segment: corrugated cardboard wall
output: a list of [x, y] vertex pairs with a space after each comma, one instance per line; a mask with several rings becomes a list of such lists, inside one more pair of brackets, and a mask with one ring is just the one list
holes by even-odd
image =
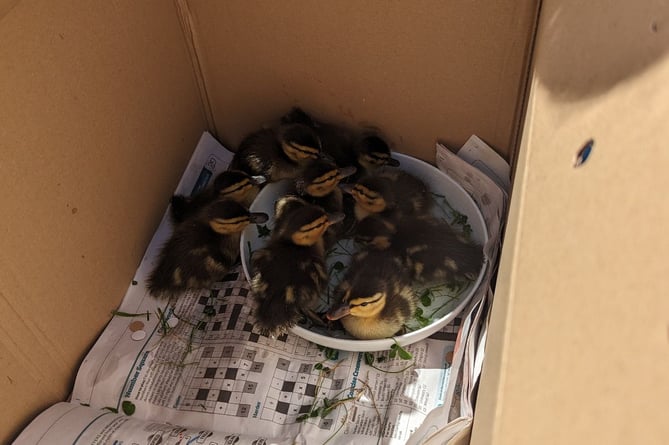
[[[669, 232], [669, 174], [669, 124], [669, 3], [659, 0], [631, 2], [548, 0], [542, 6], [531, 94], [490, 327], [471, 445], [600, 444], [666, 444], [669, 436], [666, 408], [669, 399]], [[595, 143], [589, 159], [579, 167], [574, 167], [575, 154], [591, 137]]]
[[0, 186], [1, 193], [0, 252], [0, 443], [6, 443], [12, 433], [48, 404], [65, 399], [79, 362], [118, 305], [204, 125], [197, 89], [174, 5], [163, 1], [64, 2], [26, 1], [2, 3], [0, 21]]
[[434, 162], [434, 142], [439, 139], [456, 149], [475, 132], [509, 159], [513, 149], [523, 96], [527, 52], [535, 21], [537, 2], [532, 0], [493, 2], [447, 2], [432, 0], [406, 2], [366, 1], [313, 2], [305, 0], [273, 2], [255, 0], [219, 2], [188, 0], [192, 16], [217, 130], [222, 141], [233, 149], [246, 133], [275, 118], [293, 105], [300, 105], [322, 117], [349, 124], [373, 124], [385, 132], [397, 150]]

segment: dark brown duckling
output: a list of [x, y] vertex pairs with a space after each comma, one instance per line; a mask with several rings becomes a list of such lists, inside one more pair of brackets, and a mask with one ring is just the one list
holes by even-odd
[[382, 137], [372, 130], [359, 131], [347, 127], [319, 121], [314, 118], [299, 107], [294, 107], [280, 120], [284, 123], [298, 123], [309, 126], [315, 130], [321, 142], [322, 152], [331, 158], [339, 167], [356, 166], [356, 173], [350, 178], [351, 182], [373, 171], [377, 168], [385, 165], [398, 166], [399, 162], [391, 157], [390, 149], [387, 143]]
[[359, 339], [375, 339], [391, 337], [403, 331], [406, 323], [414, 316], [417, 305], [417, 298], [410, 286], [410, 278], [400, 257], [380, 251], [371, 250], [359, 252], [355, 255], [342, 282], [338, 286], [336, 292], [342, 300], [325, 315], [330, 320], [340, 320], [345, 330], [352, 336]]
[[211, 203], [203, 208], [194, 216], [177, 226], [169, 239], [163, 247], [158, 258], [158, 262], [151, 274], [148, 283], [149, 292], [154, 296], [164, 298], [176, 296], [188, 289], [198, 289], [207, 288], [224, 276], [237, 261], [239, 254], [240, 233], [249, 223], [262, 223], [268, 220], [268, 215], [264, 213], [252, 213], [244, 206], [232, 200], [222, 200]]
[[241, 204], [248, 209], [260, 190], [260, 185], [266, 180], [261, 176], [251, 176], [245, 172], [238, 170], [226, 170], [217, 175], [210, 187], [204, 189], [190, 197], [182, 195], [174, 195], [171, 200], [170, 213], [173, 221], [177, 223], [182, 222], [198, 212], [202, 208], [213, 201], [225, 199], [231, 199]]
[[309, 162], [320, 157], [320, 141], [314, 130], [307, 125], [297, 124], [283, 124], [275, 129], [262, 129], [246, 136], [239, 146], [229, 168], [241, 170], [251, 175], [263, 175], [270, 183], [283, 179], [295, 179], [300, 173], [302, 168]]
[[251, 259], [252, 278], [251, 287], [258, 304], [255, 314], [256, 323], [260, 332], [266, 335], [279, 335], [293, 326], [305, 315], [317, 323], [323, 324], [315, 312], [327, 283], [323, 235], [328, 227], [344, 218], [343, 214], [329, 214], [320, 207], [310, 204], [297, 196], [286, 196], [277, 201], [275, 212], [275, 222], [271, 237], [266, 247], [253, 253]]
[[421, 180], [410, 174], [394, 167], [380, 167], [372, 174], [360, 179], [354, 184], [342, 185], [343, 189], [352, 195], [355, 201], [354, 210], [355, 217], [359, 221], [372, 214], [379, 214], [385, 217], [396, 218], [404, 216], [415, 216], [428, 215], [433, 205], [433, 200], [428, 188]]
[[[356, 168], [352, 166], [339, 168], [333, 161], [325, 159], [319, 159], [313, 161], [306, 166], [301, 175], [296, 181], [295, 191], [306, 201], [322, 208], [329, 213], [336, 213], [345, 212], [343, 193], [339, 185], [342, 180], [355, 173]], [[325, 250], [329, 249], [346, 231], [351, 223], [346, 221], [342, 224], [331, 225], [324, 235]]]
[[482, 247], [466, 239], [463, 235], [457, 234], [447, 222], [433, 217], [406, 217], [393, 221], [378, 215], [372, 215], [360, 222], [356, 228], [355, 240], [372, 249], [403, 257], [405, 265], [411, 272], [412, 279], [420, 282], [447, 281], [462, 279], [473, 281], [483, 268], [484, 258]]

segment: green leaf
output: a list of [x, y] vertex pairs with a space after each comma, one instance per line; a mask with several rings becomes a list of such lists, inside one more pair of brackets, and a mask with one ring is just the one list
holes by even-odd
[[373, 354], [369, 352], [365, 352], [364, 355], [365, 363], [368, 365], [373, 365], [375, 358]]
[[131, 401], [125, 400], [127, 401], [123, 401], [121, 406], [123, 413], [124, 413], [129, 416], [133, 415], [136, 409], [136, 407]]
[[430, 306], [432, 302], [428, 291], [428, 294], [423, 294], [420, 299], [421, 304], [426, 307]]
[[303, 414], [299, 416], [296, 419], [297, 422], [303, 422], [308, 419], [310, 418], [309, 414]]
[[415, 313], [415, 315], [418, 319], [418, 317], [422, 317], [423, 313], [423, 309], [419, 307], [417, 307]]
[[397, 350], [400, 357], [401, 358], [405, 360], [409, 360], [413, 358], [412, 354], [407, 351], [404, 348], [400, 347], [399, 346]]
[[393, 359], [394, 358], [395, 358], [397, 354], [397, 350], [392, 348], [391, 349], [389, 354], [389, 358]]
[[334, 349], [326, 347], [324, 351], [324, 353], [325, 357], [329, 360], [334, 360], [338, 359], [339, 353], [338, 349]]
[[323, 369], [323, 364], [321, 363], [316, 363], [314, 366], [314, 367], [316, 370], [320, 370]]

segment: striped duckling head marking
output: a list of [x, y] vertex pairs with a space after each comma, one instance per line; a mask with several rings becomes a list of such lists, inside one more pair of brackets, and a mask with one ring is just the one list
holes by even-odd
[[349, 186], [344, 187], [344, 190], [352, 195], [355, 201], [355, 214], [357, 219], [360, 220], [369, 215], [383, 212], [388, 209], [394, 207], [392, 185], [389, 181], [383, 178], [373, 177], [366, 177], [351, 187]]
[[326, 196], [333, 192], [337, 187], [341, 180], [355, 173], [356, 167], [351, 167], [340, 168], [333, 162], [322, 158], [313, 161], [306, 167], [301, 177], [296, 182], [297, 189], [300, 194], [305, 194], [317, 198]]
[[227, 235], [239, 233], [250, 223], [262, 224], [268, 220], [268, 215], [264, 213], [251, 212], [245, 207], [237, 202], [230, 199], [225, 199], [213, 203], [204, 210], [204, 216], [212, 230], [221, 235]]
[[369, 171], [385, 165], [392, 166], [399, 166], [399, 162], [391, 157], [390, 149], [387, 143], [380, 136], [371, 134], [364, 137], [356, 144], [355, 149], [357, 153], [357, 160], [361, 167]]
[[243, 171], [237, 170], [229, 170], [221, 173], [214, 179], [213, 187], [216, 192], [219, 199], [230, 199], [245, 204], [250, 204], [257, 195], [260, 189], [259, 185], [265, 182], [263, 177], [253, 177]]
[[285, 125], [280, 128], [279, 135], [282, 149], [288, 158], [297, 163], [301, 163], [320, 158], [321, 146], [320, 140], [314, 130], [308, 126], [300, 123], [294, 124]]
[[322, 234], [332, 225], [344, 219], [344, 213], [330, 214], [326, 213], [323, 209], [317, 206], [309, 204], [300, 198], [292, 196], [288, 196], [280, 199], [277, 203], [275, 209], [276, 219], [275, 223], [274, 236], [283, 239], [289, 240], [294, 244], [301, 246], [311, 246], [316, 244], [322, 240]]

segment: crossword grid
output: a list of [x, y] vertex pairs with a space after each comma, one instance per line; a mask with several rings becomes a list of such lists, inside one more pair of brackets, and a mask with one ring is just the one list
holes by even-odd
[[[284, 334], [273, 339], [253, 332], [253, 325], [250, 321], [253, 304], [247, 282], [239, 279], [240, 273], [236, 272], [224, 278], [224, 288], [212, 290], [198, 297], [192, 314], [203, 314], [197, 325], [202, 344], [201, 353], [197, 366], [184, 377], [186, 383], [180, 395], [180, 408], [241, 417], [255, 416], [280, 424], [294, 422], [299, 415], [309, 412], [316, 397], [327, 397], [342, 390], [345, 379], [335, 379], [329, 375], [319, 378], [319, 373], [313, 366], [323, 358], [317, 345], [291, 334]], [[274, 366], [270, 390], [263, 401], [256, 394], [263, 372], [267, 366]], [[265, 346], [291, 355], [293, 361], [280, 357], [276, 363], [268, 363], [260, 358]], [[333, 419], [320, 419], [319, 426], [324, 429], [331, 429]], [[305, 361], [296, 361], [294, 356], [303, 357]], [[261, 401], [260, 412], [253, 412]]]

